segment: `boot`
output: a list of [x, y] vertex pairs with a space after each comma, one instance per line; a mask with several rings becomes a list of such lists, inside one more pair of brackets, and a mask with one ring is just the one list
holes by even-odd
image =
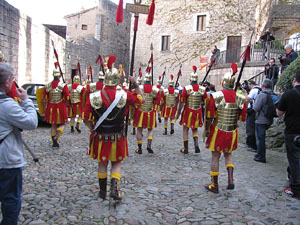
[[233, 177], [233, 173], [234, 167], [230, 166], [228, 168], [227, 166], [228, 176], [228, 184], [227, 189], [231, 189], [230, 190], [234, 189], [235, 185], [234, 187]]
[[161, 116], [159, 112], [158, 115], [158, 120], [160, 124], [162, 120], [161, 121]]
[[74, 133], [74, 126], [71, 126], [71, 133]]
[[80, 127], [80, 123], [77, 122], [76, 125], [76, 127], [75, 127], [78, 133], [81, 133]]
[[138, 144], [138, 150], [137, 148], [135, 152], [138, 154], [142, 154], [142, 144]]
[[171, 129], [170, 134], [174, 134], [174, 123], [171, 123]]
[[188, 140], [184, 140], [184, 148], [181, 149], [180, 152], [186, 154], [188, 154]]
[[123, 199], [122, 198], [119, 192], [119, 183], [118, 179], [114, 178], [112, 178], [111, 181], [111, 188], [110, 197], [114, 199], [115, 200], [119, 201]]
[[59, 144], [53, 135], [52, 137], [52, 143], [53, 141], [52, 147], [57, 147], [58, 149], [59, 146]]
[[214, 172], [212, 171], [210, 172], [211, 176], [212, 183], [210, 184], [206, 184], [205, 187], [208, 191], [210, 191], [214, 193], [219, 193], [218, 186], [218, 178], [219, 172]]
[[200, 150], [198, 142], [198, 136], [194, 136], [193, 139], [194, 139], [195, 153], [200, 153]]
[[107, 178], [102, 178], [104, 179], [98, 179], [99, 181], [99, 185], [100, 189], [99, 194], [98, 196], [104, 200], [106, 199], [107, 187]]
[[132, 135], [136, 135], [136, 129], [134, 127], [132, 130], [132, 134], [131, 132]]
[[148, 139], [147, 148], [148, 153], [152, 153], [150, 154], [154, 153], [152, 149], [151, 150], [152, 139]]
[[163, 128], [165, 129], [163, 135], [167, 135], [167, 127]]

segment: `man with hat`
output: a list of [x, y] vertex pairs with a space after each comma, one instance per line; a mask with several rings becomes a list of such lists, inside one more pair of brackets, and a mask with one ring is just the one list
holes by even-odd
[[137, 127], [137, 134], [136, 136], [137, 140], [138, 148], [136, 151], [137, 154], [142, 154], [142, 133], [143, 129], [148, 129], [147, 142], [147, 149], [148, 153], [153, 153], [152, 146], [151, 148], [153, 137], [153, 129], [156, 128], [157, 124], [156, 119], [156, 112], [154, 107], [155, 103], [159, 90], [159, 89], [154, 86], [153, 87], [151, 83], [152, 79], [151, 72], [151, 67], [148, 67], [144, 78], [144, 85], [141, 85], [140, 88], [144, 95], [145, 99], [144, 103], [135, 109], [135, 116], [133, 124], [134, 127]]
[[170, 119], [171, 127], [170, 135], [174, 133], [174, 126], [175, 116], [178, 100], [179, 102], [179, 91], [177, 90], [175, 90], [175, 82], [173, 74], [171, 74], [171, 78], [168, 83], [168, 85], [169, 87], [165, 89], [164, 90], [162, 93], [163, 104], [162, 109], [162, 118], [164, 118], [164, 131], [163, 135], [167, 135], [168, 123], [168, 119]]
[[248, 95], [246, 95], [246, 100], [248, 103], [247, 111], [246, 126], [246, 133], [247, 137], [246, 139], [246, 143], [248, 147], [247, 151], [257, 152], [257, 148], [255, 132], [255, 112], [253, 108], [253, 105], [256, 98], [259, 93], [260, 93], [261, 89], [256, 83], [254, 80], [248, 80], [248, 84], [250, 91]]
[[231, 73], [226, 73], [223, 78], [222, 84], [223, 90], [211, 94], [207, 104], [206, 115], [207, 120], [206, 123], [206, 127], [209, 128], [209, 134], [206, 143], [206, 148], [212, 152], [211, 170], [210, 172], [212, 183], [210, 184], [206, 184], [205, 187], [208, 191], [215, 193], [219, 192], [218, 186], [219, 166], [219, 160], [222, 152], [224, 154], [225, 164], [228, 174], [228, 184], [227, 189], [234, 189], [233, 177], [234, 163], [233, 165], [232, 151], [237, 150], [238, 140], [238, 129], [237, 122], [238, 120], [245, 121], [246, 117], [246, 110], [247, 110], [245, 98], [243, 95], [237, 93], [233, 90], [235, 81], [235, 77], [233, 77]]
[[[193, 136], [195, 151], [195, 153], [200, 153], [200, 150], [198, 142], [199, 137], [198, 132], [198, 127], [202, 127], [203, 123], [202, 118], [202, 104], [207, 97], [206, 88], [198, 84], [198, 76], [196, 72], [198, 67], [193, 66], [193, 71], [190, 75], [190, 85], [184, 87], [181, 98], [181, 101], [176, 114], [176, 120], [178, 119], [180, 114], [181, 114], [181, 118], [180, 123], [183, 127], [183, 143], [184, 147], [180, 151], [181, 153], [188, 154], [188, 134], [189, 128], [191, 128]], [[182, 115], [181, 113], [182, 107], [183, 109]]]
[[[99, 195], [100, 198], [105, 199], [107, 192], [107, 176], [108, 162], [111, 161], [111, 171], [110, 176], [111, 180], [110, 191], [110, 197], [119, 202], [122, 198], [119, 190], [119, 186], [121, 175], [121, 162], [128, 157], [128, 147], [124, 121], [125, 116], [128, 114], [129, 109], [129, 105], [140, 104], [142, 103], [137, 96], [130, 91], [124, 91], [119, 85], [119, 71], [113, 66], [116, 60], [116, 56], [110, 56], [107, 63], [107, 68], [105, 72], [104, 85], [103, 89], [90, 94], [85, 107], [89, 108], [93, 115], [94, 121], [84, 120], [84, 122], [91, 130], [90, 138], [89, 157], [98, 161], [98, 175], [97, 173], [100, 188]], [[143, 95], [134, 77], [129, 75], [129, 78], [134, 87], [137, 94], [141, 94], [143, 102]]]
[[60, 76], [61, 76], [60, 72], [58, 68], [58, 63], [55, 63], [55, 68], [53, 74], [54, 80], [45, 86], [44, 97], [43, 103], [46, 105], [45, 109], [45, 121], [51, 125], [51, 137], [53, 142], [52, 147], [59, 147], [59, 138], [63, 133], [65, 125], [68, 120], [67, 108], [65, 102], [70, 100], [70, 96], [69, 91], [67, 85], [60, 80]]

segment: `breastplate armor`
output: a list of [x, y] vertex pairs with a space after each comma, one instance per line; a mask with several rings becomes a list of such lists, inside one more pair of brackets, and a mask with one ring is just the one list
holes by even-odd
[[72, 89], [71, 92], [71, 103], [74, 104], [81, 102], [80, 101], [80, 91], [79, 93], [77, 89]]
[[215, 105], [217, 109], [217, 114], [216, 127], [227, 132], [231, 132], [237, 128], [237, 124], [239, 113], [239, 109], [243, 109], [244, 98], [237, 94], [235, 103], [227, 103], [225, 100], [223, 93], [219, 91], [220, 92], [212, 93], [212, 95], [215, 101]]
[[187, 102], [188, 108], [195, 110], [197, 110], [201, 108], [202, 98], [205, 92], [205, 88], [201, 86], [199, 86], [199, 90], [198, 91], [194, 91], [192, 85], [190, 85], [186, 87], [186, 90], [189, 96], [188, 97]]
[[164, 89], [164, 94], [166, 97], [166, 106], [172, 108], [176, 106], [176, 99], [178, 95], [179, 92], [176, 89], [173, 94], [170, 94], [167, 88], [165, 91]]
[[53, 89], [50, 82], [48, 85], [47, 83], [46, 87], [46, 91], [49, 92], [50, 100], [49, 100], [51, 104], [56, 104], [62, 101], [63, 99], [63, 89], [65, 85], [63, 82], [59, 82], [57, 87]]
[[88, 86], [90, 86], [90, 93], [92, 93], [96, 91], [96, 83], [92, 83]]
[[[108, 135], [120, 133], [123, 129], [124, 125], [124, 113], [126, 105], [127, 97], [127, 95], [125, 91], [122, 96], [118, 103], [107, 117], [99, 126], [96, 131], [100, 134], [110, 134]], [[92, 106], [95, 117], [95, 121], [99, 121], [98, 120], [107, 109], [103, 103], [103, 100], [101, 96], [101, 91], [97, 91], [91, 94], [90, 93], [90, 98], [91, 106]], [[116, 91], [120, 91], [122, 90], [118, 90]]]
[[146, 93], [145, 94], [143, 85], [140, 86], [141, 91], [143, 91], [144, 93], [144, 103], [139, 107], [141, 111], [146, 112], [151, 112], [153, 109], [153, 98], [157, 98], [156, 97], [159, 91], [159, 89], [155, 87], [153, 87], [151, 93]]

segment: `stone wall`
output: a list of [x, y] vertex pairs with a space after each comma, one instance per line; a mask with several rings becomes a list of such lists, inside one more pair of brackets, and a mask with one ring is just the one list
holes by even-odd
[[60, 62], [63, 66], [65, 43], [64, 39], [29, 17], [3, 0], [0, 0], [0, 49], [4, 54], [5, 60], [13, 66], [18, 84], [21, 85], [28, 82], [43, 83], [52, 80], [52, 71], [55, 60], [51, 40], [53, 41], [60, 58]]
[[[227, 36], [242, 36], [242, 46], [247, 45], [253, 29], [255, 26], [255, 16], [257, 1], [255, 0], [244, 1], [240, 0], [222, 1], [217, 1], [205, 0], [201, 1], [193, 0], [188, 1], [176, 0], [157, 0], [153, 26], [146, 25], [146, 15], [140, 15], [139, 20], [139, 29], [137, 33], [135, 67], [137, 68], [141, 65], [145, 67], [150, 57], [150, 44], [153, 43], [154, 49], [154, 79], [156, 80], [158, 76], [162, 74], [165, 66], [167, 67], [167, 81], [172, 73], [176, 76], [180, 65], [182, 64], [182, 70], [183, 76], [180, 80], [184, 86], [188, 83], [188, 76], [192, 71], [193, 64], [200, 68], [200, 57], [210, 57], [214, 45], [217, 45], [221, 51], [227, 49]], [[196, 31], [196, 23], [198, 15], [206, 15], [207, 19], [207, 27], [206, 31]], [[161, 40], [163, 35], [170, 35], [171, 40], [170, 51], [161, 51]], [[131, 33], [131, 42], [133, 38]], [[132, 17], [132, 25], [134, 21]]]

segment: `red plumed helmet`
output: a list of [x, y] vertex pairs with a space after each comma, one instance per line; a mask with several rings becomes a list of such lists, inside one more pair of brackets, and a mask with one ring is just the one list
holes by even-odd
[[197, 68], [194, 64], [193, 69], [193, 71], [196, 72], [197, 70]]
[[170, 76], [172, 81], [174, 79], [174, 75], [172, 74]]
[[58, 62], [56, 62], [54, 64], [56, 69], [57, 67], [58, 69]]
[[116, 60], [116, 56], [112, 55], [110, 56], [109, 57], [107, 65], [108, 68], [111, 69], [114, 62], [115, 64]]
[[161, 78], [161, 76], [159, 76], [159, 81]]
[[142, 71], [140, 71], [139, 76], [142, 77], [143, 73], [142, 75]]

